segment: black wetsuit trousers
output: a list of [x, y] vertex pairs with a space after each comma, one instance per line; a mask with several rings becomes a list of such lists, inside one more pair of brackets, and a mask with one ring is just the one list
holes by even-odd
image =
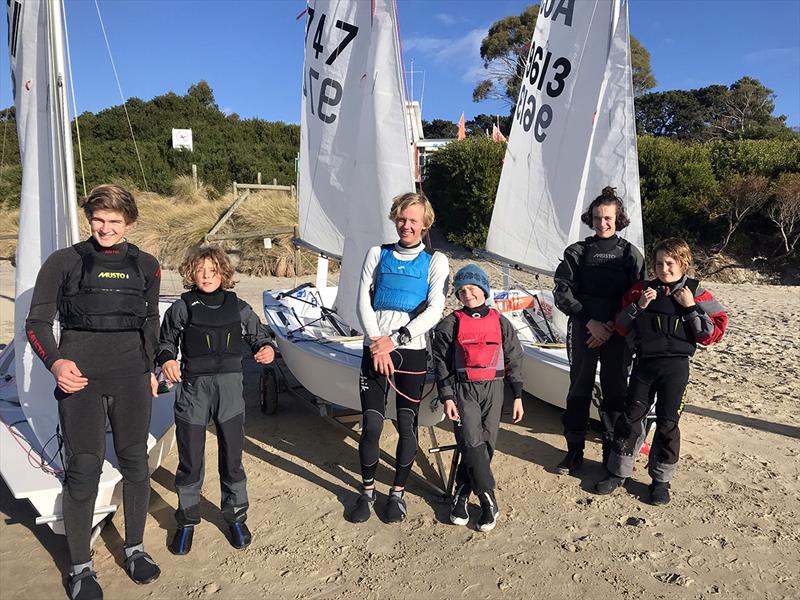
[[152, 404], [149, 372], [140, 375], [104, 380], [90, 379], [86, 388], [73, 394], [66, 394], [57, 388], [55, 394], [58, 403], [61, 433], [67, 458], [62, 497], [62, 513], [72, 565], [90, 561], [90, 540], [95, 502], [106, 450], [106, 421], [110, 424], [114, 447], [120, 471], [123, 477], [123, 504], [125, 520], [125, 546], [133, 546], [142, 543], [150, 493], [147, 446]]
[[604, 439], [611, 440], [614, 423], [624, 410], [627, 390], [627, 379], [631, 358], [631, 352], [625, 339], [614, 332], [608, 341], [598, 348], [591, 349], [586, 346], [589, 335], [586, 329], [586, 323], [576, 318], [570, 318], [567, 339], [567, 349], [570, 362], [570, 386], [566, 402], [566, 409], [562, 415], [565, 437], [570, 448], [581, 449], [585, 446], [585, 439], [588, 427], [590, 409], [598, 362], [600, 363], [600, 377], [602, 400], [600, 411], [605, 430]]
[[684, 397], [689, 375], [689, 359], [685, 357], [638, 358], [632, 371], [625, 414], [616, 423], [613, 448], [608, 463], [609, 472], [621, 477], [630, 477], [633, 471], [634, 461], [645, 438], [644, 419], [649, 411], [654, 393], [656, 397], [656, 428], [649, 456], [648, 471], [654, 481], [669, 482], [676, 471], [680, 452], [680, 439], [679, 420], [684, 408]]
[[[368, 485], [373, 483], [379, 460], [380, 440], [385, 417], [387, 396], [390, 388], [387, 378], [374, 370], [370, 350], [365, 346], [359, 379], [362, 410], [362, 433], [359, 445], [359, 454], [363, 482]], [[396, 425], [399, 435], [396, 451], [396, 470], [394, 485], [400, 487], [404, 486], [412, 467], [418, 444], [417, 437], [419, 404], [396, 393], [396, 402], [397, 414]], [[391, 355], [395, 369], [404, 371], [421, 372], [421, 374], [394, 373], [394, 384], [401, 393], [415, 400], [419, 400], [422, 396], [427, 367], [426, 350], [396, 349]]]

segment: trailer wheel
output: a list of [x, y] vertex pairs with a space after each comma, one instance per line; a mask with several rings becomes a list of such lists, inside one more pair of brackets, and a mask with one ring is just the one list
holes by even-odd
[[262, 369], [260, 380], [260, 407], [263, 414], [268, 415], [272, 415], [276, 413], [278, 406], [278, 381], [275, 369], [271, 367], [266, 367]]

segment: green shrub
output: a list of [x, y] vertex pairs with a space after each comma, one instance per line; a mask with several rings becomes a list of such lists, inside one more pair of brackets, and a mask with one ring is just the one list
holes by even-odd
[[448, 240], [471, 248], [482, 248], [485, 244], [507, 144], [494, 142], [489, 138], [475, 137], [452, 143], [434, 154], [428, 166], [428, 173], [424, 188], [435, 208], [439, 225], [446, 234]]
[[706, 145], [680, 143], [667, 138], [657, 138], [642, 135], [638, 140], [640, 179], [645, 240], [648, 246], [665, 237], [680, 236], [694, 243], [706, 232], [709, 224], [707, 210], [719, 194], [718, 184], [712, 168], [709, 149]]

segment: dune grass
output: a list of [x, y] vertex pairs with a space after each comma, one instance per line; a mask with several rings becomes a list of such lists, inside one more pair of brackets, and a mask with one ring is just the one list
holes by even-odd
[[[139, 209], [139, 219], [128, 235], [129, 240], [156, 257], [165, 269], [177, 269], [188, 248], [202, 243], [205, 236], [233, 202], [232, 192], [216, 199], [202, 183], [197, 191], [190, 177], [178, 177], [173, 185], [173, 196], [166, 196], [133, 190]], [[313, 272], [315, 262], [309, 253], [301, 252], [301, 269], [295, 266], [295, 251], [291, 242], [292, 234], [272, 237], [272, 248], [265, 250], [262, 238], [216, 242], [233, 257], [238, 272], [259, 276], [280, 276], [289, 277]], [[261, 231], [296, 226], [298, 218], [296, 200], [287, 193], [264, 191], [247, 198], [218, 232], [223, 233]], [[0, 207], [0, 233], [17, 235], [19, 210]], [[0, 258], [12, 259], [16, 251], [16, 240], [0, 240]], [[88, 236], [89, 230], [85, 218], [80, 213], [81, 236]]]

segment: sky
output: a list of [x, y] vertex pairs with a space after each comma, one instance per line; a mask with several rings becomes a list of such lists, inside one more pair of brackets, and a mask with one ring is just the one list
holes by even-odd
[[[99, 0], [99, 4], [124, 96], [146, 99], [172, 91], [181, 94], [200, 79], [208, 81], [222, 110], [245, 118], [256, 117], [274, 121], [299, 122], [304, 26], [297, 17], [305, 8], [305, 0], [212, 1], [186, 0]], [[715, 84], [729, 85], [744, 75], [755, 77], [776, 93], [776, 114], [787, 114], [789, 125], [800, 126], [800, 0], [630, 0], [631, 33], [651, 52], [651, 67], [657, 81], [655, 90], [688, 89]], [[399, 0], [399, 16], [406, 72], [413, 70], [413, 98], [422, 102], [422, 118], [457, 120], [463, 110], [467, 119], [479, 113], [508, 114], [508, 107], [498, 101], [472, 102], [472, 89], [484, 76], [478, 48], [490, 25], [502, 17], [521, 13], [531, 1], [505, 0]], [[101, 110], [121, 102], [93, 0], [67, 0], [66, 7], [78, 113]], [[7, 51], [0, 53], [0, 107], [12, 104]]]

